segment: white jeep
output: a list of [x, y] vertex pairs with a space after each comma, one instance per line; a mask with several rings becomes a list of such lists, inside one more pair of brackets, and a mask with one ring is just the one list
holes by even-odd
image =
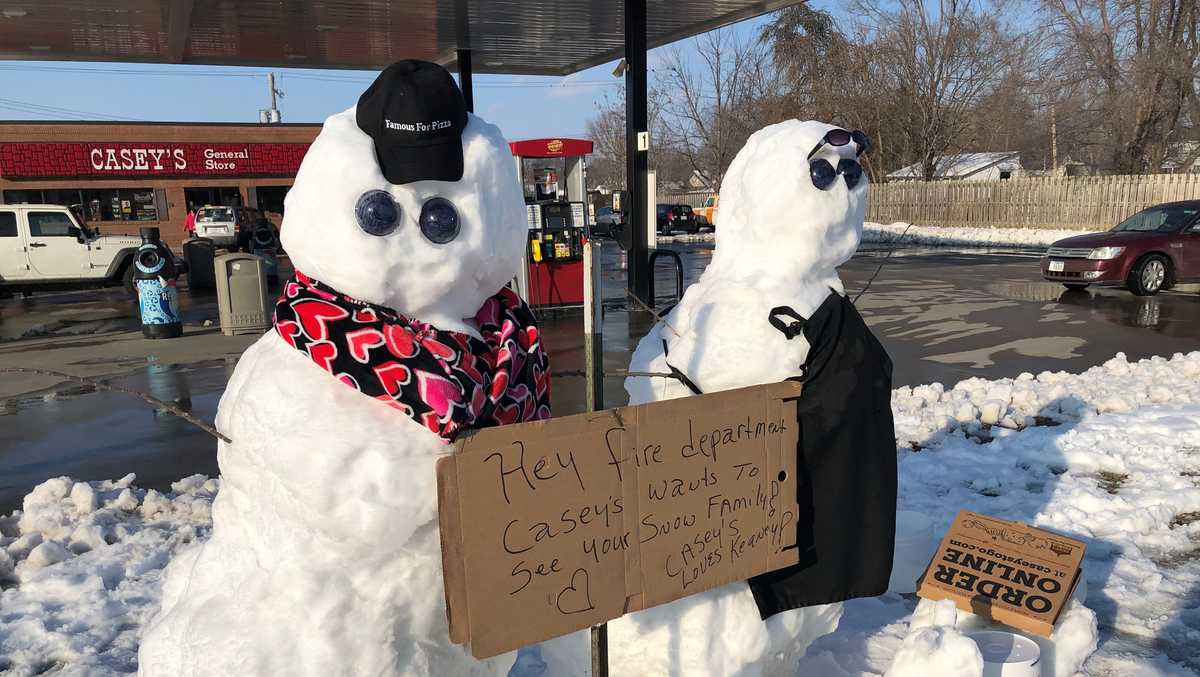
[[0, 294], [48, 289], [63, 289], [123, 285], [129, 290], [133, 289], [133, 256], [141, 242], [139, 237], [120, 235], [102, 236], [79, 223], [72, 212], [64, 206], [39, 204], [0, 204]]

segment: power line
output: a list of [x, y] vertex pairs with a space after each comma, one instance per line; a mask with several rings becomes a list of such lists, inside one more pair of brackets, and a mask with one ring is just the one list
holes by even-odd
[[116, 120], [139, 121], [137, 118], [65, 108], [5, 98], [0, 98], [0, 107], [27, 113], [31, 113], [50, 117], [57, 116], [80, 117], [104, 120]]

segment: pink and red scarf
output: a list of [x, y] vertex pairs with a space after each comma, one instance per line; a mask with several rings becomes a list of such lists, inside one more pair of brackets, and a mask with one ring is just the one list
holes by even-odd
[[282, 339], [349, 387], [394, 407], [449, 442], [464, 430], [549, 418], [549, 369], [533, 314], [525, 303], [507, 287], [486, 301], [475, 317], [482, 340], [461, 332], [441, 330], [419, 320], [407, 318], [391, 310], [345, 296], [297, 271], [294, 279], [286, 282], [274, 311], [274, 327]]

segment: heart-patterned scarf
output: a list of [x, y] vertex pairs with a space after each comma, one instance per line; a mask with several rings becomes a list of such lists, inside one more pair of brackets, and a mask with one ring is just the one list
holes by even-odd
[[506, 287], [486, 301], [475, 317], [482, 340], [461, 332], [442, 330], [382, 307], [348, 297], [297, 271], [294, 279], [287, 281], [274, 310], [274, 328], [282, 339], [346, 385], [399, 410], [450, 443], [463, 430], [549, 418], [549, 370], [532, 311], [515, 293]]

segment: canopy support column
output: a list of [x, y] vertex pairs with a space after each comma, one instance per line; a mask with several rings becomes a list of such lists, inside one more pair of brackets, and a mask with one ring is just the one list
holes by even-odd
[[[630, 229], [630, 248], [627, 255], [628, 289], [636, 297], [652, 305], [648, 297], [650, 271], [648, 253], [648, 211], [647, 198], [648, 154], [647, 77], [646, 0], [624, 0], [624, 34], [626, 101], [626, 186], [629, 198], [625, 211], [626, 227]], [[647, 143], [638, 144], [644, 137]]]
[[471, 50], [467, 49], [457, 49], [457, 62], [460, 84], [460, 88], [464, 98], [468, 112], [474, 112], [473, 97]]

